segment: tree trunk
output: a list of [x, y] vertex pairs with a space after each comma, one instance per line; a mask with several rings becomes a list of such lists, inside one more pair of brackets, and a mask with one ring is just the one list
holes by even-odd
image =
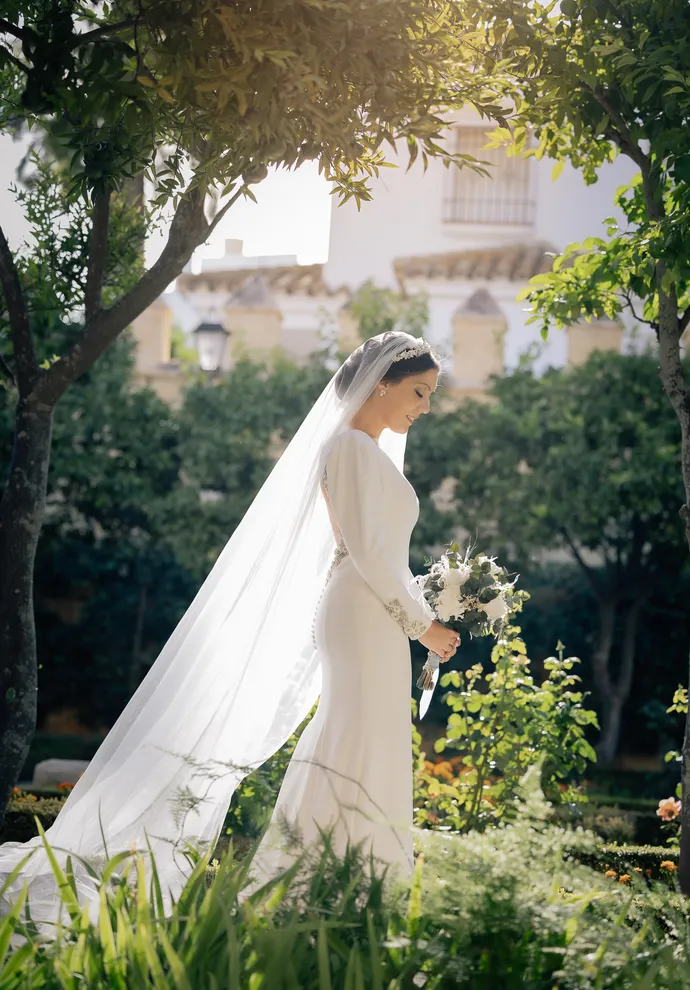
[[[682, 792], [681, 825], [679, 870], [678, 878], [681, 891], [688, 897], [690, 893], [690, 705], [689, 712], [686, 716], [682, 753], [681, 770]], [[682, 461], [684, 484], [686, 496], [686, 503], [681, 510], [681, 515], [684, 520], [687, 542], [690, 550], [690, 401], [686, 401], [679, 416], [682, 435]], [[690, 666], [687, 683], [690, 684]]]
[[598, 760], [603, 765], [608, 765], [615, 759], [618, 750], [623, 709], [630, 695], [634, 668], [638, 622], [640, 612], [646, 598], [646, 594], [639, 594], [631, 604], [625, 618], [625, 628], [621, 656], [621, 665], [619, 675], [614, 682], [607, 669], [608, 692], [605, 699], [602, 699], [602, 731], [597, 747]]
[[[598, 641], [592, 657], [593, 676], [601, 711], [602, 736], [597, 750], [599, 759], [602, 759], [599, 749], [606, 734], [608, 725], [613, 722], [615, 717], [611, 705], [613, 692], [610, 671], [610, 663], [614, 634], [617, 609], [617, 601], [610, 599], [599, 599], [599, 620]], [[617, 719], [620, 723], [620, 712]]]
[[[663, 386], [676, 413], [681, 431], [681, 465], [686, 501], [679, 511], [685, 526], [686, 539], [690, 550], [690, 386], [686, 379], [681, 357], [682, 328], [679, 322], [677, 295], [673, 286], [667, 292], [663, 284], [667, 268], [660, 262], [657, 266], [657, 280], [659, 300], [659, 322], [658, 331], [660, 376]], [[680, 855], [678, 876], [680, 888], [685, 895], [690, 895], [690, 716], [686, 716], [681, 769], [682, 795]]]
[[33, 571], [36, 549], [44, 512], [52, 428], [52, 408], [20, 398], [17, 408], [14, 445], [7, 485], [0, 503], [0, 822], [4, 814], [8, 800], [26, 759], [36, 724], [37, 676], [36, 643], [33, 607]]

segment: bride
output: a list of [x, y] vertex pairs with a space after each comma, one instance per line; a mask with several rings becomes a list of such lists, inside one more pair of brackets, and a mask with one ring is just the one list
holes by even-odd
[[[206, 848], [219, 834], [230, 799], [240, 780], [278, 750], [320, 698], [316, 714], [302, 734], [286, 774], [272, 818], [251, 867], [255, 882], [270, 878], [290, 863], [296, 853], [286, 834], [306, 846], [328, 828], [338, 851], [355, 842], [404, 877], [412, 868], [411, 672], [409, 638], [416, 639], [446, 661], [455, 652], [459, 636], [434, 619], [408, 568], [409, 539], [418, 515], [418, 498], [403, 473], [406, 434], [414, 421], [429, 410], [441, 363], [426, 342], [394, 330], [366, 341], [348, 357], [324, 390], [264, 484], [170, 639], [71, 793], [45, 838], [63, 867], [70, 853], [80, 899], [98, 911], [98, 884], [92, 870], [123, 849], [153, 854], [168, 909], [190, 873], [185, 847]], [[51, 923], [62, 913], [58, 892], [43, 841], [0, 845], [0, 883], [3, 911], [27, 889], [33, 921]]]

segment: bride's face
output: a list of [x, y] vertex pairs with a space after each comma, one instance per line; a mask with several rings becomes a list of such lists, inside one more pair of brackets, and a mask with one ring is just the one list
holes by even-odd
[[[400, 434], [406, 433], [414, 421], [421, 415], [430, 412], [430, 397], [436, 389], [439, 374], [436, 368], [422, 372], [418, 372], [396, 383], [382, 382], [380, 388], [386, 388], [386, 394], [380, 397], [382, 417], [386, 426], [394, 432]], [[374, 395], [378, 396], [379, 388]]]

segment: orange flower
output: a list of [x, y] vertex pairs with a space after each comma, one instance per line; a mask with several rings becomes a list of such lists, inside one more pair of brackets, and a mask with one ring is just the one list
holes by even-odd
[[604, 875], [607, 877], [614, 878], [617, 876], [617, 872], [614, 870], [610, 869], [606, 871]]
[[645, 876], [650, 877], [652, 876], [652, 869], [647, 869], [643, 872], [645, 872]]
[[74, 783], [68, 782], [63, 782], [57, 785], [58, 791], [68, 791], [74, 789]]
[[642, 868], [638, 867], [633, 867], [633, 871], [638, 873], [642, 873], [643, 872]]
[[677, 817], [681, 813], [682, 804], [680, 800], [670, 797], [659, 801], [656, 813], [665, 822], [671, 821]]
[[671, 872], [677, 871], [678, 867], [677, 864], [672, 861], [662, 861], [659, 868], [667, 870]]
[[618, 882], [623, 884], [627, 884], [632, 880], [631, 875], [627, 874], [623, 874], [618, 878]]
[[21, 795], [23, 792], [21, 788], [17, 787], [13, 787], [12, 790], [12, 794], [16, 796]]

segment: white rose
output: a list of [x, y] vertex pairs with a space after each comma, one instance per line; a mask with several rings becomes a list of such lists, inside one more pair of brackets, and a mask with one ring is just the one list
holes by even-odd
[[438, 619], [443, 622], [449, 621], [453, 616], [457, 614], [459, 605], [458, 596], [454, 588], [448, 587], [444, 587], [439, 593], [438, 597], [435, 602], [434, 606]]
[[485, 612], [490, 621], [494, 621], [502, 618], [508, 613], [508, 607], [506, 602], [504, 596], [499, 594], [497, 597], [488, 603], [480, 605]]
[[471, 573], [471, 568], [468, 564], [460, 563], [457, 568], [449, 568], [445, 576], [445, 582], [447, 586], [456, 589], [461, 588], [467, 581]]

